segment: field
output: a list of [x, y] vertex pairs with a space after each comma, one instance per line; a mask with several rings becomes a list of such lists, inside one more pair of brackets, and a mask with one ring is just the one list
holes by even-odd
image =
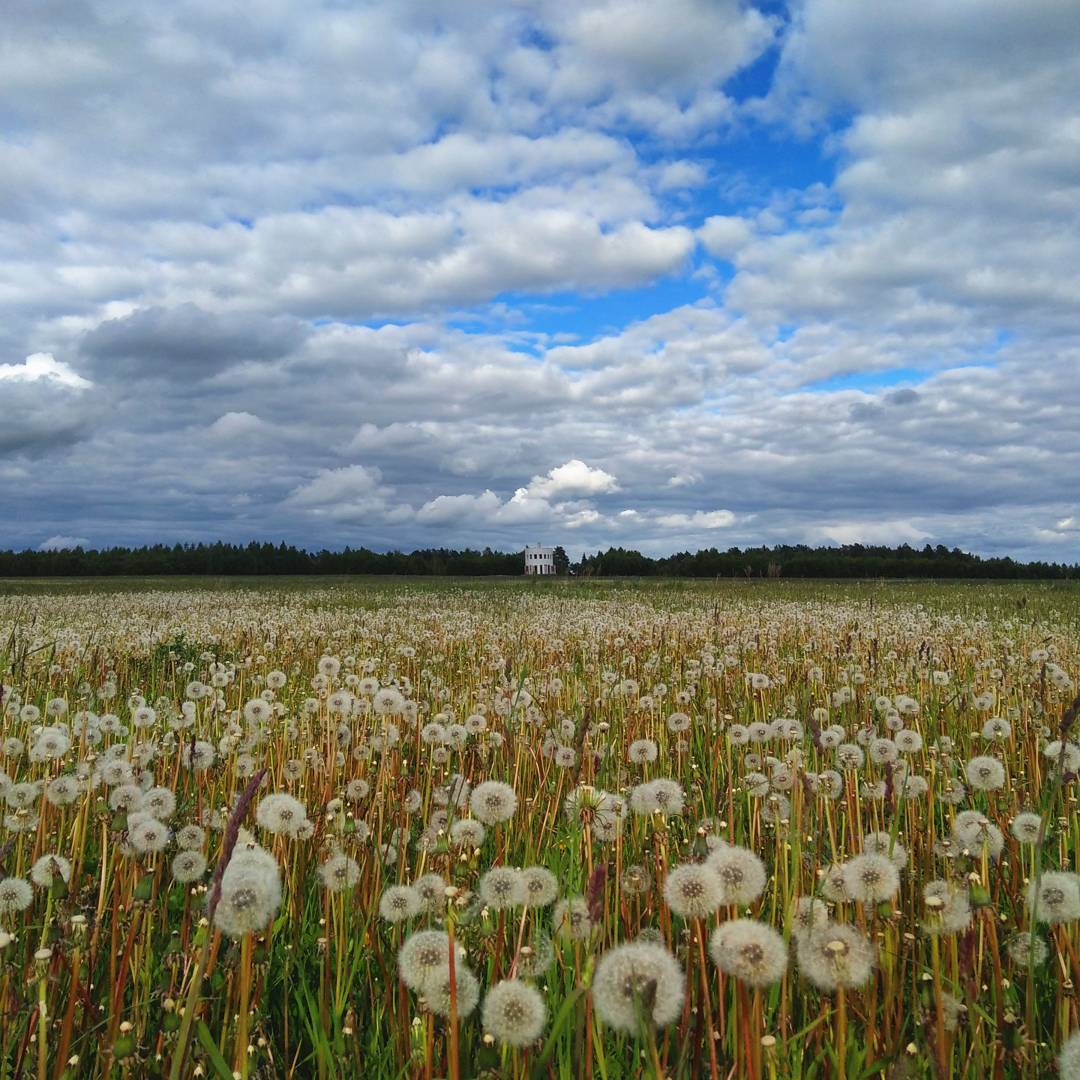
[[0, 583], [0, 798], [0, 1079], [73, 1077], [562, 1077], [1032, 1077], [1080, 1075], [1080, 879], [1073, 874], [1080, 824], [1074, 785], [1080, 766], [1080, 588], [1070, 585], [568, 581], [212, 580]]

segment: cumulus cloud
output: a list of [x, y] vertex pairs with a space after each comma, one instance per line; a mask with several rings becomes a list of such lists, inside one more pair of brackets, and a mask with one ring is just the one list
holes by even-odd
[[417, 522], [428, 525], [442, 525], [455, 524], [466, 520], [481, 521], [489, 520], [502, 507], [502, 501], [492, 490], [486, 490], [479, 495], [440, 495], [425, 503], [417, 513]]
[[750, 239], [752, 234], [752, 228], [749, 222], [738, 216], [713, 215], [709, 217], [699, 229], [697, 234], [701, 242], [709, 253], [718, 258], [729, 261], [734, 258]]
[[232, 314], [219, 314], [203, 310], [193, 303], [184, 303], [173, 309], [146, 308], [123, 317], [104, 321], [86, 335], [81, 342], [81, 351], [94, 366], [116, 377], [159, 378], [180, 380], [204, 378], [243, 361], [268, 361], [287, 355], [299, 346], [308, 332], [300, 322], [286, 318], [258, 319]]
[[88, 542], [86, 537], [68, 536], [58, 534], [50, 537], [45, 540], [38, 546], [38, 550], [43, 551], [56, 551], [67, 550], [86, 545]]
[[28, 356], [22, 364], [0, 364], [0, 381], [7, 380], [14, 382], [33, 382], [44, 379], [54, 382], [60, 386], [76, 389], [84, 389], [93, 385], [90, 381], [78, 375], [68, 364], [56, 360], [51, 353], [36, 353]]
[[675, 529], [696, 531], [704, 529], [722, 529], [729, 528], [736, 520], [735, 514], [728, 510], [715, 510], [711, 511], [697, 511], [692, 514], [683, 513], [665, 514], [656, 517], [657, 524], [666, 529]]
[[531, 495], [549, 499], [557, 497], [597, 495], [617, 491], [618, 483], [614, 476], [600, 468], [591, 467], [581, 460], [574, 459], [552, 469], [544, 476], [536, 476], [530, 483], [528, 489]]
[[[37, 545], [41, 536], [84, 537], [93, 543], [264, 537], [309, 545], [554, 542], [639, 545], [655, 553], [695, 545], [883, 538], [1074, 558], [1080, 507], [1066, 482], [1077, 472], [1080, 226], [1073, 115], [1080, 88], [1070, 10], [1051, 0], [1017, 6], [919, 0], [891, 8], [818, 0], [781, 8], [721, 0], [555, 2], [361, 5], [278, 3], [254, 15], [181, 0], [169, 7], [17, 4], [8, 18], [0, 85], [10, 123], [0, 141], [0, 274], [0, 474], [8, 481], [0, 544]], [[101, 101], [123, 101], [102, 132]]]

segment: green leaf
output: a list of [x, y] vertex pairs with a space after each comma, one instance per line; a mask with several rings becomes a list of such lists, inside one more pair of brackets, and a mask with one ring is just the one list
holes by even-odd
[[233, 1080], [233, 1073], [225, 1061], [205, 1022], [200, 1020], [197, 1024], [197, 1032], [198, 1038], [212, 1065], [217, 1076], [222, 1080]]

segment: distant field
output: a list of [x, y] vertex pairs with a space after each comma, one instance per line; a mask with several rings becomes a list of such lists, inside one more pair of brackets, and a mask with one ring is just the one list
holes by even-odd
[[1075, 875], [1080, 724], [1072, 710], [1080, 673], [1080, 584], [1060, 583], [166, 577], [0, 581], [0, 677], [4, 684], [0, 787], [0, 1077], [598, 1077], [1045, 1076], [1080, 1019], [1080, 880]]

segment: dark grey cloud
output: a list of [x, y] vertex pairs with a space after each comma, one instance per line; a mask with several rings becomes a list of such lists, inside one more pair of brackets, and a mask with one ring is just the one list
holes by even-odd
[[202, 379], [245, 361], [272, 361], [290, 354], [302, 344], [309, 332], [305, 324], [293, 318], [270, 318], [231, 313], [221, 314], [205, 311], [191, 302], [172, 308], [145, 308], [125, 317], [106, 320], [84, 336], [80, 344], [80, 352], [94, 371], [111, 378], [161, 378], [173, 380]]

